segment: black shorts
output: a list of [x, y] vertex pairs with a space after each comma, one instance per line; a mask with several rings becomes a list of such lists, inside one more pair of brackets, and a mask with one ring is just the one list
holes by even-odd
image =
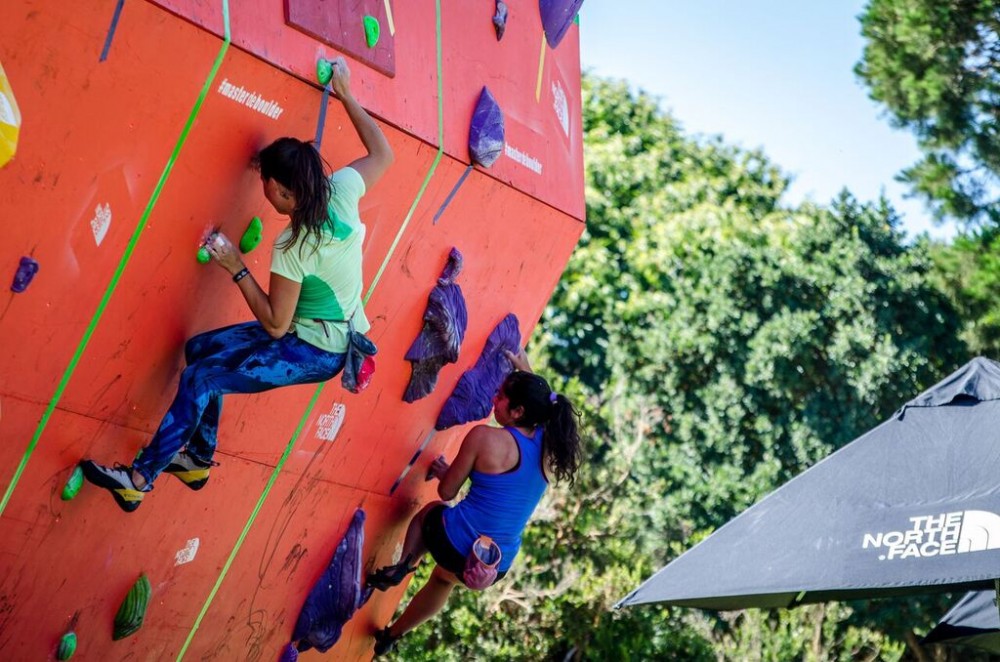
[[[428, 512], [423, 520], [422, 531], [424, 542], [435, 562], [441, 567], [455, 575], [461, 580], [465, 569], [466, 559], [451, 543], [447, 536], [443, 519], [443, 514], [447, 506], [440, 504]], [[506, 570], [497, 573], [495, 583], [506, 575]]]

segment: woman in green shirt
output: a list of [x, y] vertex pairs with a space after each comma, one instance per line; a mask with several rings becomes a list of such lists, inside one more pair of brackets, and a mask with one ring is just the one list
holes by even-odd
[[243, 263], [240, 254], [227, 237], [219, 233], [205, 245], [217, 264], [229, 272], [257, 320], [200, 334], [185, 343], [186, 368], [181, 376], [176, 397], [149, 445], [141, 450], [131, 466], [106, 467], [89, 460], [80, 463], [89, 482], [109, 490], [123, 511], [135, 511], [161, 471], [173, 474], [194, 491], [207, 483], [215, 449], [223, 395], [229, 393], [255, 393], [287, 385], [328, 381], [344, 367], [348, 321], [362, 334], [370, 328], [362, 304], [362, 245], [366, 231], [358, 212], [358, 199], [379, 180], [393, 161], [393, 153], [384, 133], [350, 93], [350, 73], [342, 57], [334, 62], [331, 89], [340, 100], [368, 153], [328, 176], [322, 157], [312, 144], [293, 138], [281, 138], [264, 148], [255, 160], [262, 179], [264, 195], [278, 213], [290, 217], [289, 225], [275, 241], [268, 292], [263, 289]]

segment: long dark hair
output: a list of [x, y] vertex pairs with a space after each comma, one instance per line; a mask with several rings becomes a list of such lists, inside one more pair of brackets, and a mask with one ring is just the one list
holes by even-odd
[[293, 137], [284, 137], [276, 140], [259, 152], [253, 162], [264, 180], [273, 179], [295, 195], [296, 206], [291, 215], [291, 235], [279, 248], [286, 248], [294, 244], [302, 233], [320, 238], [323, 226], [329, 222], [329, 205], [332, 192], [328, 175], [329, 167], [312, 142], [305, 142]]
[[543, 453], [547, 467], [553, 472], [557, 480], [568, 480], [571, 484], [581, 461], [582, 452], [577, 423], [579, 415], [566, 397], [553, 391], [545, 379], [533, 373], [515, 370], [506, 379], [501, 387], [509, 402], [510, 410], [522, 406], [524, 414], [514, 423], [521, 427], [543, 426]]

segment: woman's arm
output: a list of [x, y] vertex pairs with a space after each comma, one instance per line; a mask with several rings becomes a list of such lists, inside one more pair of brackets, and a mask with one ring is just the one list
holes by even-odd
[[429, 478], [439, 478], [438, 494], [443, 500], [448, 501], [454, 499], [474, 468], [479, 449], [489, 429], [487, 426], [480, 425], [472, 429], [466, 436], [455, 459], [450, 465], [441, 457], [437, 458], [432, 464], [428, 474]]
[[533, 372], [524, 349], [519, 346], [516, 354], [508, 350], [504, 350], [504, 354], [511, 362], [515, 370], [526, 372]]
[[331, 89], [342, 102], [349, 117], [368, 153], [350, 164], [361, 176], [365, 182], [366, 190], [371, 188], [382, 176], [394, 160], [394, 155], [387, 139], [378, 125], [354, 98], [350, 90], [350, 72], [343, 57], [338, 57], [332, 64]]
[[[272, 273], [270, 281], [270, 293], [264, 292], [253, 276], [249, 273], [236, 282], [253, 314], [272, 338], [280, 338], [288, 332], [301, 289], [301, 284], [279, 275]], [[221, 233], [217, 233], [216, 237], [205, 246], [218, 264], [234, 276], [241, 272], [245, 267], [236, 249], [227, 237]]]

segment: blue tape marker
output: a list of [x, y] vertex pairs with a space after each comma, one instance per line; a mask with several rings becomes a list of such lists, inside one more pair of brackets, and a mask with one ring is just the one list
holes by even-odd
[[419, 447], [415, 452], [411, 459], [399, 477], [394, 483], [390, 489], [389, 495], [392, 495], [396, 490], [410, 471], [430, 442], [436, 430], [431, 430], [427, 435]]
[[104, 62], [107, 58], [120, 17], [124, 4], [124, 0], [118, 0], [109, 29], [102, 52], [99, 59], [99, 62]]
[[442, 215], [447, 207], [455, 196], [462, 185], [474, 167], [471, 163], [463, 173], [455, 185], [450, 193], [446, 198], [442, 205], [433, 218], [432, 224], [436, 224], [438, 220]]
[[314, 141], [316, 149], [319, 150], [322, 141], [328, 104], [331, 88], [329, 84], [324, 87], [315, 138]]

